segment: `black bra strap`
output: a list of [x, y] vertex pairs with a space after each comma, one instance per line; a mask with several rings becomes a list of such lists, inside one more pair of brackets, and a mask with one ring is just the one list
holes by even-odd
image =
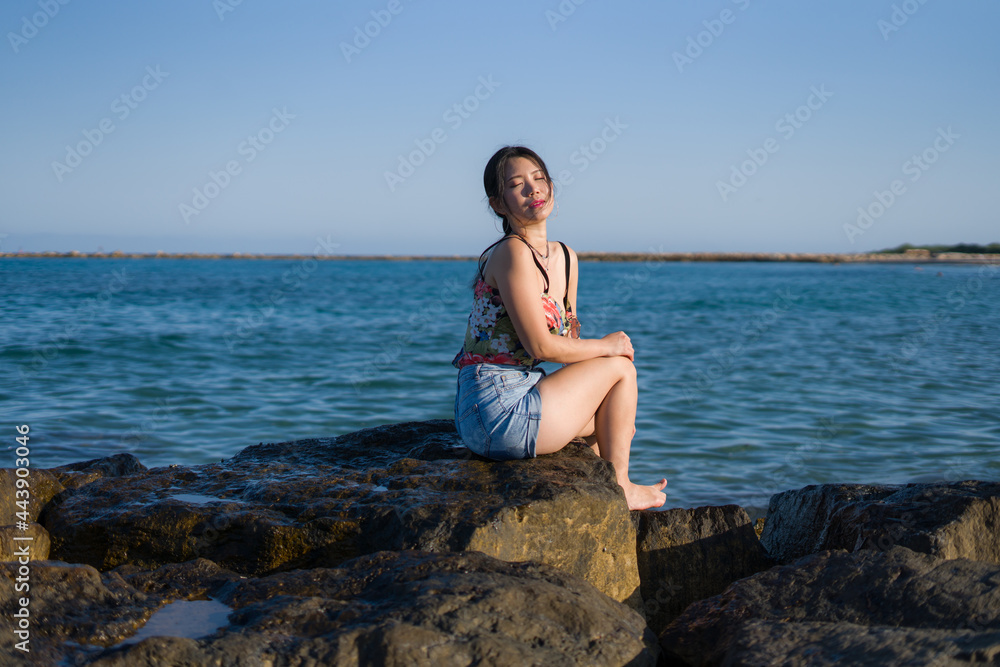
[[489, 251], [497, 245], [508, 237], [503, 237], [486, 248], [481, 255], [478, 262], [478, 276], [482, 279], [486, 279], [483, 272], [484, 266], [484, 258]]
[[484, 265], [483, 258], [489, 250], [508, 238], [518, 238], [528, 246], [532, 250], [531, 255], [536, 265], [541, 272], [545, 282], [545, 287], [543, 291], [547, 293], [549, 288], [549, 280], [547, 272], [544, 267], [538, 259], [533, 248], [526, 239], [519, 235], [514, 234], [505, 236], [487, 247], [480, 257], [478, 270], [480, 278], [485, 278], [483, 271]]
[[570, 264], [571, 260], [569, 252], [567, 247], [564, 243], [560, 241], [565, 259], [566, 275], [566, 291], [564, 295], [564, 309], [567, 314], [572, 314], [572, 308], [569, 303], [568, 298], [568, 293], [570, 278], [571, 268]]

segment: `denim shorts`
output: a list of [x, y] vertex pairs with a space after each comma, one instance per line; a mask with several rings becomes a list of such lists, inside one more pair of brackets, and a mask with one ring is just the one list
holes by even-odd
[[463, 366], [458, 375], [455, 405], [456, 428], [464, 444], [475, 453], [493, 460], [505, 460], [534, 458], [541, 413], [541, 398], [536, 384], [546, 374], [542, 368], [532, 369], [522, 366], [482, 363]]

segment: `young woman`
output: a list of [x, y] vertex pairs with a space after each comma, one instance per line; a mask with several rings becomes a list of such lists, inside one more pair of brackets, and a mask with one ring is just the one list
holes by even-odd
[[[564, 244], [548, 241], [546, 221], [554, 206], [552, 181], [543, 160], [528, 148], [508, 145], [492, 156], [484, 171], [484, 185], [490, 205], [503, 222], [504, 237], [483, 251], [475, 283], [473, 304], [464, 344], [453, 363], [459, 370], [455, 408], [457, 430], [468, 449], [493, 460], [525, 458], [555, 452], [577, 437], [584, 437], [598, 455], [614, 464], [618, 483], [623, 487], [630, 510], [663, 506], [666, 478], [651, 486], [633, 485], [628, 476], [629, 452], [635, 429], [637, 387], [634, 353], [629, 337], [621, 330], [598, 339], [579, 339], [579, 325], [574, 314], [578, 276], [576, 254]], [[549, 376], [536, 366], [543, 360], [565, 364]]]

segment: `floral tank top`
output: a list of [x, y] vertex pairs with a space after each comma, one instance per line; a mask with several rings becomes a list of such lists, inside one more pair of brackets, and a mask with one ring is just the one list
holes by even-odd
[[[477, 282], [474, 287], [473, 307], [469, 318], [463, 347], [451, 362], [458, 369], [472, 364], [487, 363], [534, 367], [543, 361], [531, 356], [520, 342], [512, 321], [503, 304], [499, 291], [485, 281], [481, 256]], [[532, 252], [532, 256], [545, 280], [545, 291], [540, 295], [549, 332], [554, 335], [567, 335], [565, 311], [558, 301], [548, 294], [549, 276]], [[568, 293], [570, 257], [565, 245], [561, 243], [566, 260], [566, 280]], [[501, 239], [498, 243], [509, 238], [518, 238], [531, 248], [526, 239], [517, 235]], [[566, 300], [566, 308], [570, 307]]]
[[[519, 340], [511, 320], [502, 302], [499, 291], [492, 287], [480, 276], [475, 285], [472, 311], [469, 318], [464, 345], [451, 363], [459, 369], [470, 364], [489, 363], [533, 367], [542, 361], [530, 356]], [[563, 310], [559, 303], [545, 292], [541, 296], [547, 325], [551, 334], [561, 335], [565, 333]]]

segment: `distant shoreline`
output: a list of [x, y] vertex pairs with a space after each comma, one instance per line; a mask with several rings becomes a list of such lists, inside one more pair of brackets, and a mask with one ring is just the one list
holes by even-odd
[[[975, 254], [948, 252], [908, 251], [904, 253], [753, 253], [725, 252], [629, 253], [578, 252], [579, 261], [598, 262], [794, 262], [819, 263], [1000, 263], [1000, 254]], [[167, 253], [162, 251], [153, 253], [100, 252], [82, 253], [77, 251], [63, 252], [46, 251], [42, 252], [0, 252], [0, 258], [68, 258], [91, 259], [190, 259], [267, 260], [382, 261], [473, 261], [478, 256], [450, 255], [319, 255], [297, 254], [203, 253]]]

